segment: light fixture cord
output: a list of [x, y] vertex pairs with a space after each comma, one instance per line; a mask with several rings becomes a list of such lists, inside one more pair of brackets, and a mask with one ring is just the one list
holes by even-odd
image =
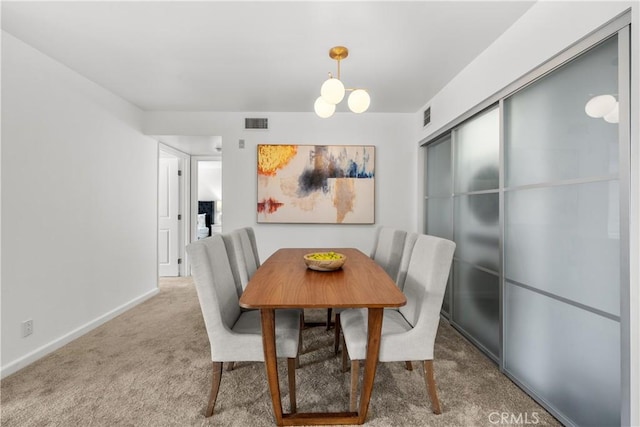
[[340, 80], [340, 65], [341, 61], [339, 58], [337, 61], [337, 79]]

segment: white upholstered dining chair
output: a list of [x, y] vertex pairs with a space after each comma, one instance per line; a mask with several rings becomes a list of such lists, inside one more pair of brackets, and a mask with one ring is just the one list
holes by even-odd
[[[237, 292], [224, 242], [221, 235], [215, 235], [189, 244], [186, 249], [191, 261], [192, 272], [209, 340], [213, 367], [213, 375], [210, 395], [205, 415], [212, 417], [221, 380], [223, 362], [250, 361], [264, 361], [260, 314], [258, 310], [241, 311]], [[299, 313], [294, 310], [276, 310], [276, 349], [278, 357], [287, 357], [290, 404], [292, 413], [296, 412], [295, 381], [295, 370], [300, 332]]]
[[373, 247], [370, 257], [384, 269], [391, 278], [396, 279], [399, 271], [401, 258], [407, 233], [406, 231], [396, 229], [389, 227], [378, 227]]
[[241, 296], [249, 281], [260, 265], [254, 230], [250, 227], [246, 227], [231, 231], [222, 235], [229, 258], [233, 276], [236, 285], [238, 296]]
[[[260, 262], [257, 248], [257, 244], [253, 228], [249, 227], [244, 227], [227, 233], [223, 233], [222, 236], [228, 255], [231, 268], [238, 296], [240, 298], [251, 278], [260, 266]], [[303, 311], [300, 309], [300, 328], [302, 329], [304, 325], [304, 318]], [[230, 371], [234, 369], [234, 362], [229, 361], [227, 365], [227, 370]], [[300, 334], [299, 342], [300, 350], [302, 347], [302, 334]], [[245, 309], [240, 310], [245, 312]], [[299, 358], [297, 362], [299, 365]]]
[[[408, 232], [388, 227], [377, 227], [373, 248], [370, 257], [385, 270], [386, 273], [400, 286], [398, 282], [403, 253], [405, 253], [405, 243]], [[343, 309], [335, 308], [335, 315], [334, 354], [338, 353], [340, 341], [340, 314]], [[329, 307], [327, 317], [327, 330], [329, 330], [333, 310]]]
[[[423, 364], [427, 391], [431, 400], [433, 413], [441, 413], [433, 370], [434, 346], [444, 294], [455, 249], [455, 243], [438, 237], [426, 235], [418, 235], [410, 257], [403, 289], [408, 304], [396, 310], [384, 310], [379, 358], [379, 362], [387, 362], [421, 360]], [[360, 309], [349, 309], [343, 311], [340, 318], [343, 334], [345, 348], [351, 361], [351, 396], [350, 409], [355, 411], [359, 370], [359, 361], [365, 359], [367, 342], [367, 311]]]

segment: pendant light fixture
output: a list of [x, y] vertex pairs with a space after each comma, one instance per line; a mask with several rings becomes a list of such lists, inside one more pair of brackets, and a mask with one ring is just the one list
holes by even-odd
[[335, 78], [330, 72], [328, 79], [321, 85], [320, 96], [316, 100], [314, 104], [314, 109], [317, 115], [322, 118], [326, 118], [330, 117], [334, 114], [336, 105], [343, 100], [346, 92], [351, 92], [348, 98], [348, 105], [350, 110], [355, 113], [360, 113], [364, 112], [369, 108], [370, 102], [370, 97], [366, 90], [357, 88], [346, 88], [340, 79], [340, 61], [344, 59], [348, 56], [348, 49], [343, 46], [337, 46], [330, 49], [329, 56], [333, 59], [337, 61], [337, 75]]

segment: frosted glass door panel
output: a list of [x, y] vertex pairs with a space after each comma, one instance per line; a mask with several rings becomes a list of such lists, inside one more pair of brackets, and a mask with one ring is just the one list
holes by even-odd
[[505, 192], [505, 278], [510, 279], [615, 315], [619, 315], [620, 299], [620, 284], [619, 190], [617, 180], [582, 184]]
[[455, 140], [455, 193], [463, 193], [493, 189], [497, 189], [499, 185], [499, 110], [495, 108], [466, 122], [454, 130]]
[[[453, 240], [452, 185], [451, 162], [451, 138], [450, 134], [427, 147], [427, 160], [426, 164], [427, 180], [426, 222], [425, 229], [427, 234]], [[451, 280], [449, 279], [445, 292], [442, 308], [442, 312], [449, 315], [450, 309]]]
[[499, 195], [494, 193], [463, 196], [455, 196], [454, 201], [454, 234], [456, 245], [456, 256], [465, 261], [498, 272], [499, 266]]
[[579, 426], [620, 426], [620, 364], [619, 323], [604, 317], [514, 285], [507, 282], [505, 288], [504, 369]]
[[504, 103], [505, 131], [505, 174], [507, 187], [588, 177], [614, 175], [618, 173], [618, 124], [608, 122], [601, 118], [590, 117], [585, 112], [585, 105], [593, 96], [608, 94], [618, 96], [617, 66], [618, 54], [617, 39], [612, 38], [549, 75], [506, 99]]
[[443, 196], [450, 197], [452, 193], [451, 158], [451, 138], [448, 136], [442, 141], [429, 146], [427, 150], [427, 196]]
[[427, 234], [453, 240], [452, 219], [452, 198], [431, 198], [427, 200]]
[[499, 277], [477, 269], [462, 262], [454, 261], [453, 314], [453, 320], [497, 358], [499, 354]]

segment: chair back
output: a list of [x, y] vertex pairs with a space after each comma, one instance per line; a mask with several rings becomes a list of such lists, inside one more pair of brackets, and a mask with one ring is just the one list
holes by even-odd
[[234, 280], [236, 285], [237, 295], [240, 296], [243, 292], [252, 276], [256, 271], [260, 264], [255, 243], [255, 236], [251, 227], [246, 227], [229, 232], [222, 235], [226, 249], [228, 254]]
[[373, 249], [370, 257], [375, 260], [387, 273], [393, 280], [397, 282], [403, 251], [407, 234], [405, 231], [395, 229], [388, 227], [378, 227]]
[[260, 261], [255, 234], [253, 228], [251, 227], [246, 227], [242, 230], [244, 230], [246, 234], [248, 239], [253, 253], [254, 259], [256, 265], [256, 269], [261, 266], [260, 265]]
[[206, 328], [213, 354], [213, 348], [220, 345], [224, 338], [233, 327], [240, 315], [239, 300], [235, 285], [224, 242], [220, 234], [193, 242], [185, 248], [190, 258], [192, 272]]
[[410, 259], [403, 290], [408, 303], [398, 309], [404, 317], [415, 329], [423, 329], [423, 335], [426, 339], [422, 343], [433, 347], [437, 330], [443, 299], [456, 245], [450, 240], [428, 235], [418, 235]]
[[399, 268], [398, 274], [396, 279], [396, 283], [398, 287], [402, 290], [404, 289], [404, 282], [405, 282], [412, 253], [416, 242], [419, 235], [418, 233], [408, 233], [406, 237]]

